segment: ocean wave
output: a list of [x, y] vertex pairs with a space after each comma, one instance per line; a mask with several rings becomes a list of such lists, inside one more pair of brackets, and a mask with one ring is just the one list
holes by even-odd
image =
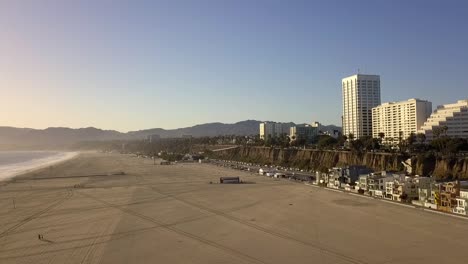
[[0, 181], [4, 180], [9, 179], [18, 175], [42, 168], [70, 159], [74, 157], [79, 153], [75, 152], [58, 152], [53, 154], [48, 153], [48, 154], [42, 157], [36, 158], [26, 161], [21, 162], [17, 162], [9, 164], [0, 165]]

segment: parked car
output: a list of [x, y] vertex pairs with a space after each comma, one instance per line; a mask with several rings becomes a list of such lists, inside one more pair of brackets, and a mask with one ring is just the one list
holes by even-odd
[[287, 176], [283, 173], [275, 173], [274, 176], [276, 178], [284, 178]]

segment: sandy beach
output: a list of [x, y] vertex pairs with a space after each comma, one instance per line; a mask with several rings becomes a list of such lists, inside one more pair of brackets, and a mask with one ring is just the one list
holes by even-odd
[[[277, 180], [207, 164], [154, 165], [152, 160], [117, 154], [84, 153], [72, 159], [44, 169], [19, 176], [0, 187], [0, 263], [204, 263], [463, 263], [466, 258], [465, 249], [468, 242], [468, 221], [337, 192], [330, 191], [285, 180]], [[238, 176], [249, 184], [218, 184], [219, 176]], [[38, 240], [38, 234], [42, 234], [44, 238]]]

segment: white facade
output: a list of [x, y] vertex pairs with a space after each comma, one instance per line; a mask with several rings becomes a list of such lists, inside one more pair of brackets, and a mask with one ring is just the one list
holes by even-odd
[[393, 182], [395, 178], [394, 177], [393, 175], [389, 176], [386, 176], [386, 173], [382, 175], [371, 175], [368, 180], [369, 184], [369, 192], [371, 196], [374, 196], [380, 198], [384, 198], [386, 191], [386, 183], [389, 182]]
[[460, 196], [456, 198], [457, 204], [455, 208], [454, 207], [453, 212], [458, 214], [467, 215], [468, 209], [468, 190], [460, 190]]
[[368, 187], [368, 182], [369, 176], [367, 175], [360, 175], [359, 178], [359, 180], [356, 185], [359, 189], [361, 189], [365, 191], [368, 191], [369, 185]]
[[424, 133], [427, 141], [431, 141], [434, 137], [434, 132], [433, 134], [435, 128], [447, 127], [446, 135], [451, 137], [468, 138], [468, 99], [460, 100], [456, 103], [439, 106], [437, 108], [430, 116], [425, 123], [424, 123], [418, 133]]
[[351, 132], [356, 139], [366, 136], [372, 136], [372, 108], [381, 104], [380, 89], [380, 75], [368, 75], [358, 74], [342, 79], [342, 100], [343, 98], [342, 106], [342, 119], [343, 135], [348, 136]]
[[393, 181], [387, 181], [385, 184], [385, 196], [384, 198], [388, 199], [393, 200], [393, 192], [395, 184], [395, 182]]
[[319, 129], [317, 125], [315, 124], [310, 125], [308, 124], [298, 124], [300, 125], [293, 126], [289, 128], [289, 136], [292, 141], [294, 140], [298, 140], [303, 139], [310, 143], [311, 142], [316, 139], [319, 133]]
[[283, 134], [289, 134], [291, 125], [288, 123], [265, 122], [259, 124], [259, 134], [261, 139], [266, 139], [270, 137], [278, 137]]
[[396, 201], [402, 201], [402, 197], [406, 195], [406, 199], [410, 199], [410, 200], [419, 198], [419, 185], [426, 187], [430, 186], [430, 178], [426, 177], [412, 177], [408, 176], [400, 175], [400, 177], [395, 177], [394, 181], [385, 181], [385, 198], [390, 199]]
[[432, 103], [424, 100], [416, 99], [410, 99], [406, 101], [396, 102], [390, 102], [382, 104], [372, 109], [372, 136], [375, 138], [379, 138], [379, 133], [384, 133], [383, 142], [387, 143], [392, 142], [397, 142], [401, 132], [401, 136], [404, 140], [409, 137], [411, 133], [416, 134], [432, 112]]

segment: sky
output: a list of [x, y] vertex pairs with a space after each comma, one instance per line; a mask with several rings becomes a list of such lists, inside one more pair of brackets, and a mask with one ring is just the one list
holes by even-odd
[[358, 72], [381, 75], [382, 102], [419, 98], [431, 101], [434, 106], [468, 98], [468, 1], [392, 0], [340, 0], [309, 1], [257, 0], [203, 0], [133, 1], [5, 0], [0, 2], [0, 126], [40, 128], [63, 126], [77, 128], [90, 126], [125, 131], [159, 127], [169, 129], [211, 122], [233, 123], [247, 119], [332, 124], [341, 125], [341, 79]]

